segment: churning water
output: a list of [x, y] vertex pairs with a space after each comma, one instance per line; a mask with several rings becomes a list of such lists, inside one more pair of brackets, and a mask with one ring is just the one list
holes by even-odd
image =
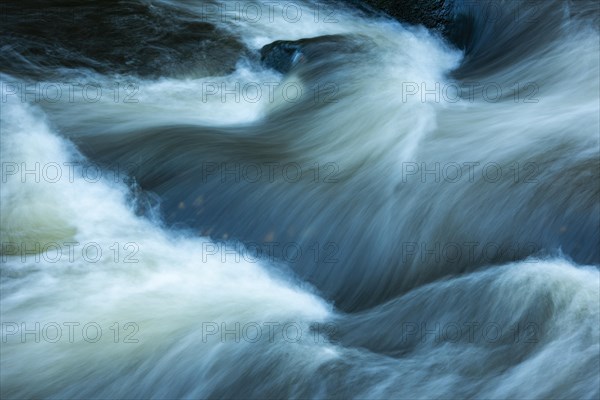
[[[58, 3], [41, 11], [35, 0], [4, 5], [7, 23], [2, 31], [1, 196], [1, 398], [598, 398], [600, 394], [600, 101], [600, 56], [597, 3], [584, 1], [547, 2], [483, 1], [474, 6], [458, 1], [452, 10], [459, 17], [453, 43], [426, 28], [408, 26], [340, 2], [141, 1]], [[280, 58], [273, 65], [261, 61], [260, 48], [277, 40], [306, 40], [277, 45], [268, 57]]]

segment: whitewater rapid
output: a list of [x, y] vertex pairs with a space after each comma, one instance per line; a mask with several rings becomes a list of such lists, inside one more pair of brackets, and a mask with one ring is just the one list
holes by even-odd
[[[1, 350], [0, 387], [2, 398], [536, 398], [597, 398], [600, 394], [599, 158], [600, 104], [598, 28], [586, 18], [592, 5], [578, 7], [567, 2], [543, 8], [536, 32], [511, 19], [513, 30], [499, 24], [474, 24], [479, 40], [460, 50], [437, 33], [342, 7], [318, 15], [320, 3], [307, 1], [298, 3], [306, 17], [292, 23], [286, 18], [210, 20], [249, 49], [226, 75], [147, 77], [60, 66], [46, 82], [2, 72], [0, 228]], [[288, 74], [265, 67], [256, 56], [264, 45], [276, 41], [326, 36], [304, 47], [303, 60]], [[199, 21], [206, 9], [186, 1], [157, 1], [148, 9], [173, 9]], [[57, 83], [64, 85], [59, 101], [37, 100], [20, 92], [28, 83], [44, 88]], [[92, 102], [69, 84], [101, 86], [101, 96]], [[263, 173], [257, 180], [240, 173], [254, 168]], [[248, 92], [222, 93], [222, 89], [249, 86]], [[298, 99], [280, 89], [287, 86], [303, 93]], [[511, 45], [520, 33], [522, 46]]]

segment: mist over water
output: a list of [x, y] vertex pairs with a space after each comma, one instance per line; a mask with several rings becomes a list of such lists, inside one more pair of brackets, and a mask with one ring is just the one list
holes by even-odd
[[[2, 31], [1, 196], [1, 397], [6, 398], [596, 398], [600, 397], [600, 53], [597, 3], [584, 1], [453, 3], [454, 24], [447, 35], [398, 22], [346, 3], [305, 1], [286, 4], [172, 1], [112, 1], [109, 6], [64, 1], [40, 11], [38, 2], [7, 3], [7, 25]], [[30, 22], [20, 25], [25, 12]]]

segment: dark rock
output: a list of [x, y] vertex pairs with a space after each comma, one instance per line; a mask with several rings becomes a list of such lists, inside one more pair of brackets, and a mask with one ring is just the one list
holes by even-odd
[[358, 2], [373, 8], [384, 12], [402, 22], [415, 25], [422, 25], [430, 29], [434, 29], [446, 35], [449, 31], [449, 27], [453, 19], [453, 7], [456, 0], [356, 0]]
[[232, 72], [244, 48], [239, 39], [209, 23], [198, 21], [198, 17], [190, 14], [181, 8], [176, 8], [163, 3], [153, 4], [123, 0], [105, 2], [61, 0], [49, 2], [37, 0], [3, 1], [0, 34], [1, 47], [0, 62], [4, 71], [14, 76], [49, 79], [54, 69], [60, 77], [59, 69], [70, 68], [76, 69], [85, 68], [101, 73], [125, 74], [151, 78], [163, 76], [199, 76], [222, 75]]
[[303, 61], [305, 56], [302, 53], [302, 46], [299, 41], [287, 41], [279, 40], [264, 46], [261, 50], [261, 62], [266, 66], [282, 73], [286, 73], [292, 69], [292, 67], [298, 63]]
[[325, 64], [342, 55], [350, 55], [364, 50], [364, 42], [366, 38], [359, 35], [325, 35], [319, 37], [303, 39], [295, 41], [279, 40], [264, 46], [261, 50], [261, 60], [264, 65], [277, 71], [283, 73], [287, 73], [295, 67], [305, 65], [309, 62], [314, 66], [316, 62], [320, 68], [325, 68]]

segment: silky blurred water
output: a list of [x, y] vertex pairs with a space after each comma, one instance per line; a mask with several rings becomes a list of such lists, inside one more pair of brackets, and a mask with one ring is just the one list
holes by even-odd
[[[3, 30], [1, 140], [1, 392], [3, 398], [592, 398], [600, 396], [600, 275], [599, 46], [597, 5], [590, 2], [482, 2], [473, 9], [458, 1], [455, 12], [471, 25], [459, 48], [434, 31], [403, 24], [340, 4], [307, 1], [285, 4], [167, 1], [112, 2], [104, 14], [92, 14], [93, 2], [69, 8], [61, 3], [31, 17], [31, 23]], [[273, 41], [313, 38], [294, 56], [290, 73], [277, 72], [260, 62], [260, 48]], [[108, 33], [87, 39], [78, 27], [93, 20]], [[60, 36], [64, 17], [77, 34], [68, 40]], [[44, 40], [53, 45], [43, 54], [28, 49]], [[146, 39], [157, 55], [144, 60], [143, 46]], [[205, 50], [189, 57], [186, 39]], [[494, 19], [484, 12], [491, 3], [503, 11]], [[43, 23], [56, 30], [53, 41], [43, 36]], [[9, 14], [37, 4], [8, 5]], [[207, 36], [192, 37], [195, 28]]]

